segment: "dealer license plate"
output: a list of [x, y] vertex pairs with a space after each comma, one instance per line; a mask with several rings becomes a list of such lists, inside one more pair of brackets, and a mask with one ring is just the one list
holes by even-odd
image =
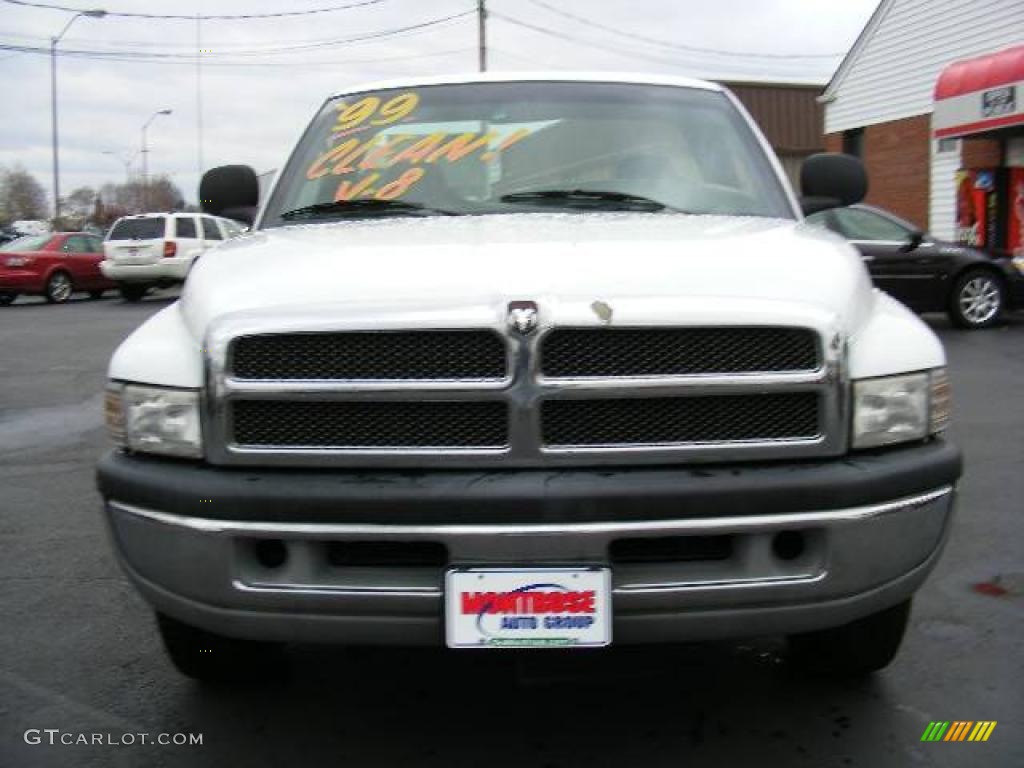
[[608, 645], [611, 641], [611, 581], [609, 568], [496, 569], [467, 568], [450, 570], [446, 575], [445, 593], [447, 645], [452, 648], [539, 647], [588, 647]]

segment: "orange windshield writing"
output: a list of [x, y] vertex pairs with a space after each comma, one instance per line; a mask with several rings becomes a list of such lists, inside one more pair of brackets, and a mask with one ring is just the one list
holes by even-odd
[[[351, 104], [342, 103], [337, 106], [338, 114], [332, 129], [335, 138], [374, 126], [384, 126], [392, 124], [410, 115], [419, 104], [419, 96], [414, 92], [407, 92], [382, 103], [381, 99], [375, 96], [367, 96]], [[362, 125], [368, 121], [368, 125]]]
[[[360, 197], [374, 197], [378, 199], [397, 199], [413, 187], [428, 172], [420, 164], [458, 163], [474, 158], [483, 163], [491, 163], [505, 150], [530, 135], [531, 129], [520, 128], [502, 138], [499, 131], [451, 133], [440, 131], [427, 134], [420, 133], [380, 132], [363, 140], [353, 134], [375, 127], [392, 125], [410, 116], [421, 102], [416, 92], [406, 92], [385, 101], [376, 96], [366, 96], [352, 103], [341, 103], [336, 106], [337, 115], [331, 127], [330, 141], [340, 141], [315, 159], [306, 171], [307, 180], [315, 181], [327, 176], [345, 176], [358, 173], [358, 178], [341, 180], [334, 196], [334, 200], [348, 200]], [[378, 188], [374, 185], [382, 179], [380, 171], [402, 165], [412, 166]]]

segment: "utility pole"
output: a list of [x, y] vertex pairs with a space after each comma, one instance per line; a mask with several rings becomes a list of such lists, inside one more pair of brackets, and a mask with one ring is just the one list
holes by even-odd
[[197, 12], [196, 19], [196, 100], [197, 122], [197, 167], [199, 179], [203, 173], [203, 108], [202, 104], [201, 59], [202, 54], [201, 43], [201, 17]]
[[60, 205], [58, 124], [57, 105], [57, 47], [60, 41], [75, 21], [81, 17], [100, 19], [107, 15], [106, 10], [94, 9], [77, 12], [70, 18], [60, 33], [50, 39], [51, 100], [53, 188], [55, 225], [58, 225], [61, 214]]
[[486, 26], [486, 13], [485, 0], [477, 0], [478, 20], [479, 61], [479, 71], [483, 72], [487, 71]]

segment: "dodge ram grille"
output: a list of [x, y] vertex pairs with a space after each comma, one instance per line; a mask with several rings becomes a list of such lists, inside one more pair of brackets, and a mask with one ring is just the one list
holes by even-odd
[[232, 418], [235, 441], [242, 445], [261, 447], [322, 448], [500, 448], [507, 444], [507, 407], [499, 401], [437, 402], [307, 402], [240, 400], [232, 403]]
[[237, 338], [232, 345], [229, 366], [233, 377], [245, 380], [501, 380], [507, 373], [506, 349], [502, 339], [491, 331], [431, 331], [261, 334]]
[[303, 326], [294, 320], [259, 319], [227, 322], [207, 339], [208, 387], [204, 425], [209, 461], [220, 464], [303, 466], [533, 468], [569, 466], [709, 462], [836, 456], [846, 451], [848, 420], [842, 337], [835, 331], [804, 327], [678, 327], [674, 326], [542, 327], [525, 334], [510, 326], [369, 331]]
[[541, 410], [543, 442], [550, 446], [618, 446], [692, 444], [811, 438], [819, 435], [818, 397], [813, 391], [769, 395], [751, 394], [684, 397], [555, 399], [544, 402]]
[[542, 375], [553, 378], [639, 377], [702, 374], [752, 373], [813, 370], [819, 366], [817, 334], [807, 329], [759, 327], [698, 328], [555, 329], [542, 342], [540, 355]]

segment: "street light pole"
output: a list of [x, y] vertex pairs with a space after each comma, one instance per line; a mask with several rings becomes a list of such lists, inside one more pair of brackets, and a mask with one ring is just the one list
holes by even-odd
[[142, 126], [141, 160], [142, 174], [142, 200], [144, 212], [148, 209], [148, 159], [147, 130], [149, 126], [155, 118], [161, 115], [168, 115], [172, 114], [172, 109], [162, 109], [154, 113]]
[[487, 68], [486, 20], [487, 14], [485, 0], [478, 0], [477, 5], [478, 29], [478, 66], [480, 72], [485, 72]]
[[[58, 136], [57, 99], [56, 68], [56, 47], [59, 40], [54, 36], [51, 40], [50, 52], [51, 64], [51, 104], [52, 138], [53, 200], [55, 223], [60, 217], [59, 163]], [[72, 21], [79, 16], [75, 15]]]
[[54, 217], [56, 221], [60, 219], [59, 156], [57, 94], [56, 53], [58, 44], [70, 27], [79, 17], [102, 18], [108, 14], [105, 10], [96, 9], [78, 12], [71, 17], [59, 35], [52, 37], [50, 41], [51, 76], [51, 102], [52, 136], [53, 189], [54, 201]]
[[101, 154], [113, 156], [118, 159], [125, 167], [125, 184], [126, 188], [130, 184], [131, 176], [131, 165], [133, 158], [127, 158], [123, 155], [110, 150], [103, 150]]

